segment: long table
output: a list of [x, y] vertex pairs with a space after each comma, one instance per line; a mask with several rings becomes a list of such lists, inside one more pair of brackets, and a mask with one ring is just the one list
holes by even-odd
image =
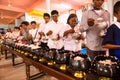
[[[49, 66], [36, 61], [30, 58], [29, 58], [22, 54], [17, 51], [16, 51], [13, 49], [12, 48], [3, 46], [4, 49], [2, 50], [6, 49], [4, 50], [8, 50], [14, 55], [16, 55], [22, 58], [24, 61], [26, 68], [26, 72], [27, 80], [30, 80], [30, 65], [32, 65], [39, 69], [41, 71], [42, 69], [43, 72], [55, 77], [59, 79], [60, 80], [82, 80], [80, 79], [75, 78], [73, 75], [69, 74], [71, 73], [61, 71], [56, 69], [52, 66]], [[98, 76], [92, 73], [87, 73], [87, 79], [85, 80], [98, 80]]]

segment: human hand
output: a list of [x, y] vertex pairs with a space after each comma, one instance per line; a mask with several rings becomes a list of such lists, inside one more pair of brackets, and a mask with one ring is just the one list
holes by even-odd
[[40, 37], [41, 36], [45, 36], [44, 32], [39, 32]]
[[94, 21], [96, 21], [92, 18], [89, 18], [87, 22], [88, 23], [88, 27], [89, 25], [90, 27], [94, 25]]
[[65, 31], [63, 36], [67, 36], [68, 34], [76, 32], [72, 29]]
[[53, 33], [51, 30], [47, 32], [46, 35], [49, 36]]

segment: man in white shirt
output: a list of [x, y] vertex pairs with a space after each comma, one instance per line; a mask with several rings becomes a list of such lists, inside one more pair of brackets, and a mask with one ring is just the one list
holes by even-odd
[[46, 23], [45, 33], [48, 37], [49, 36], [48, 44], [46, 45], [48, 45], [50, 49], [61, 49], [63, 46], [63, 41], [61, 37], [62, 37], [62, 31], [65, 26], [64, 25], [64, 24], [58, 21], [59, 14], [57, 10], [53, 10], [51, 13], [52, 22], [51, 20], [47, 25]]
[[48, 41], [46, 36], [44, 32], [45, 32], [46, 25], [50, 20], [50, 15], [48, 13], [44, 13], [43, 17], [45, 22], [40, 24], [40, 26], [38, 30], [39, 36], [40, 34], [41, 43], [41, 47], [44, 46], [42, 47], [47, 47], [47, 41]]
[[[81, 32], [85, 31], [86, 33], [86, 39], [87, 53], [91, 60], [92, 61], [94, 60], [95, 56], [100, 55], [104, 55], [105, 53], [105, 49], [103, 49], [101, 44], [102, 44], [103, 37], [105, 36], [104, 32], [102, 35], [101, 33], [101, 28], [104, 27], [104, 29], [102, 29], [105, 33], [105, 31], [109, 25], [110, 21], [110, 15], [108, 11], [102, 8], [102, 4], [103, 4], [105, 0], [93, 0], [94, 6], [93, 4], [93, 9], [89, 10], [85, 12], [84, 13], [81, 20], [80, 27]], [[102, 19], [102, 23], [101, 21]], [[103, 23], [105, 24], [102, 24]]]
[[40, 37], [38, 33], [38, 29], [36, 27], [36, 21], [32, 21], [31, 24], [31, 28], [33, 28], [29, 30], [29, 38], [34, 42], [38, 42], [39, 41], [39, 37]]

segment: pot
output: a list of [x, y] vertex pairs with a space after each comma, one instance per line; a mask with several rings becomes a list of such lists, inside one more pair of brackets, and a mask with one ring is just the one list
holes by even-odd
[[[74, 56], [71, 57], [71, 59], [70, 59], [70, 64], [69, 65], [70, 65], [70, 68], [72, 68], [72, 70], [74, 70], [74, 71], [86, 71], [89, 70], [90, 67], [91, 67], [91, 63], [88, 58], [87, 55], [83, 55], [83, 54], [77, 54]], [[78, 58], [78, 57], [80, 57]], [[81, 58], [79, 59], [79, 58]]]
[[117, 74], [119, 70], [120, 65], [118, 63], [118, 59], [116, 57], [112, 56], [98, 55], [100, 56], [98, 56], [94, 59], [93, 66], [95, 71], [99, 76], [110, 77], [115, 77]]
[[69, 60], [70, 56], [69, 51], [67, 51], [60, 49], [61, 50], [57, 50], [57, 52], [55, 56], [55, 62], [58, 64], [68, 64], [69, 62]]

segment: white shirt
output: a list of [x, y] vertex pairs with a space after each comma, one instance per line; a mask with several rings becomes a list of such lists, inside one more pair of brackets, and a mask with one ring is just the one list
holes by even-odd
[[8, 38], [12, 38], [12, 36], [13, 36], [11, 32], [6, 32], [5, 37]]
[[[81, 46], [82, 42], [81, 41], [83, 40], [76, 40], [73, 38], [73, 34], [75, 33], [71, 34], [68, 34], [68, 36], [64, 38], [64, 49], [66, 50], [73, 51], [77, 51], [81, 50]], [[79, 27], [76, 25], [74, 28], [75, 32], [80, 34]], [[65, 29], [67, 30], [72, 29], [68, 24], [67, 27], [69, 29]]]
[[12, 35], [13, 40], [14, 39], [19, 37], [20, 36], [20, 32], [18, 31], [19, 32], [14, 32], [13, 30]]
[[49, 36], [48, 43], [49, 48], [61, 49], [63, 46], [63, 42], [62, 37], [60, 40], [54, 41], [53, 39], [57, 37], [57, 34], [61, 35], [60, 36], [61, 38], [63, 34], [62, 33], [65, 26], [64, 25], [64, 24], [58, 21], [57, 23], [53, 21], [50, 21], [47, 25], [46, 23], [45, 34], [51, 30], [53, 32], [52, 35]]
[[45, 23], [41, 23], [39, 28], [38, 31], [39, 32], [44, 32], [46, 27], [46, 24], [48, 23], [43, 22]]
[[33, 40], [39, 40], [39, 36], [40, 37], [38, 33], [38, 29], [37, 28], [29, 30], [29, 32], [32, 36]]

